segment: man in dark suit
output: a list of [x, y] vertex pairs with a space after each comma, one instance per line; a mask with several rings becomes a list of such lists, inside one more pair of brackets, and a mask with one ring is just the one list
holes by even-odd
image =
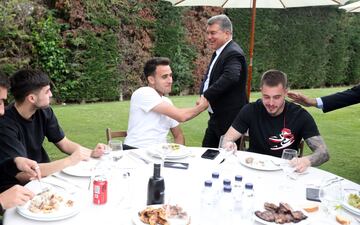
[[298, 103], [305, 106], [313, 106], [322, 109], [324, 113], [332, 111], [341, 108], [355, 104], [360, 103], [360, 84], [358, 84], [350, 89], [340, 92], [326, 96], [318, 98], [310, 98], [300, 93], [294, 92], [290, 92], [288, 93], [288, 97], [294, 100], [294, 102]]
[[247, 66], [243, 50], [232, 39], [232, 24], [229, 18], [225, 15], [218, 15], [210, 18], [207, 23], [207, 37], [210, 48], [215, 51], [201, 86], [200, 92], [208, 101], [210, 105], [208, 109], [210, 117], [202, 144], [203, 147], [218, 147], [220, 136], [224, 134], [230, 126], [235, 118], [241, 107], [247, 103], [246, 90]]

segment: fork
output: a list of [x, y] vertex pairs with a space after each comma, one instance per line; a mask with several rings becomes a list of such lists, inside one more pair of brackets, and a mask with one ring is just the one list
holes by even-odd
[[272, 160], [269, 161], [272, 162], [274, 165], [279, 167], [280, 165], [280, 163], [276, 163]]

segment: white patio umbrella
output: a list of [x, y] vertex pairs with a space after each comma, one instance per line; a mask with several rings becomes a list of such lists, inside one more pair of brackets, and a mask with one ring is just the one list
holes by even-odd
[[246, 0], [248, 1], [242, 0], [165, 0], [171, 2], [175, 6], [213, 6], [227, 8], [252, 8], [251, 28], [250, 35], [249, 63], [248, 68], [247, 93], [248, 98], [250, 98], [251, 85], [253, 64], [253, 56], [255, 28], [256, 8], [284, 8], [305, 7], [314, 6], [337, 5], [342, 5], [349, 0]]
[[340, 9], [343, 9], [347, 11], [345, 12], [360, 12], [360, 1], [355, 2], [350, 4], [348, 4], [344, 6], [340, 7]]

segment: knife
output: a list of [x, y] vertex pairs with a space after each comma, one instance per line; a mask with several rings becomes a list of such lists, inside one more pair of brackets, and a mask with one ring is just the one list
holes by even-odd
[[141, 160], [146, 164], [152, 163], [150, 161], [144, 158], [138, 154], [133, 151], [129, 151], [129, 153], [127, 153], [134, 157]]

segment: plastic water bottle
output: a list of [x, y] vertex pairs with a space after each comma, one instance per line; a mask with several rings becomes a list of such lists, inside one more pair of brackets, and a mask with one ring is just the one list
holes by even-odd
[[219, 205], [221, 212], [221, 216], [217, 218], [221, 220], [216, 224], [233, 224], [233, 217], [234, 205], [234, 201], [232, 193], [232, 187], [227, 185], [223, 187], [223, 191], [220, 200]]
[[240, 175], [236, 175], [235, 177], [235, 181], [233, 186], [233, 190], [234, 202], [234, 219], [235, 221], [239, 221], [241, 220], [242, 206], [242, 197], [243, 193], [242, 184], [242, 176]]
[[224, 179], [223, 181], [223, 185], [224, 187], [227, 186], [231, 186], [231, 180], [227, 179]]
[[212, 182], [211, 180], [207, 180], [204, 182], [204, 186], [201, 195], [201, 209], [200, 207], [201, 222], [205, 224], [215, 224], [214, 221], [214, 191], [212, 186]]
[[218, 172], [213, 172], [212, 175], [212, 184], [214, 196], [214, 200], [215, 204], [216, 204], [220, 196], [220, 194], [222, 191], [222, 187], [221, 182], [219, 178], [220, 178], [220, 176]]
[[252, 183], [246, 183], [245, 186], [244, 193], [243, 191], [242, 206], [242, 220], [247, 224], [252, 224], [253, 222], [254, 204], [255, 198], [254, 194], [253, 185]]
[[234, 183], [233, 188], [233, 193], [235, 201], [241, 201], [242, 193], [243, 193], [242, 186], [242, 179], [243, 179], [241, 175], [237, 175], [236, 174]]

